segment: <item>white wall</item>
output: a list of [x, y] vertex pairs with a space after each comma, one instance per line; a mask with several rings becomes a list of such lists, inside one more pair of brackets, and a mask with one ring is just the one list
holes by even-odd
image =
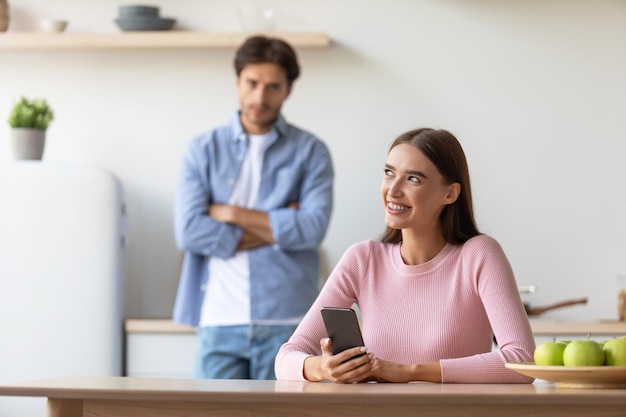
[[[616, 274], [626, 274], [626, 48], [626, 2], [619, 0], [398, 0], [372, 1], [342, 0], [252, 0], [247, 2], [274, 6], [279, 10], [278, 30], [328, 31], [333, 43], [329, 49], [299, 49], [304, 72], [283, 111], [287, 119], [319, 134], [330, 146], [336, 168], [336, 206], [324, 245], [331, 268], [350, 243], [379, 236], [383, 228], [381, 204], [378, 190], [387, 147], [399, 132], [424, 125], [449, 129], [461, 140], [469, 160], [479, 227], [500, 241], [512, 262], [519, 284], [537, 284], [539, 291], [523, 298], [535, 306], [588, 295], [589, 305], [558, 310], [543, 317], [587, 320], [616, 318]], [[173, 303], [179, 260], [172, 233], [172, 201], [180, 158], [187, 141], [195, 134], [225, 122], [237, 105], [232, 62], [233, 48], [211, 50], [0, 52], [0, 115], [6, 115], [19, 95], [48, 97], [58, 116], [49, 130], [44, 161], [91, 164], [111, 170], [122, 180], [127, 192], [130, 226], [127, 317], [169, 317]], [[113, 20], [119, 0], [12, 0], [12, 31], [32, 30], [40, 16], [58, 16], [70, 19], [69, 32], [117, 32]], [[153, 0], [142, 3], [161, 5], [162, 15], [177, 18], [182, 29], [239, 31], [235, 2], [228, 0]], [[7, 139], [0, 147], [0, 161], [12, 160]], [[0, 141], [8, 136], [8, 126], [0, 131]]]

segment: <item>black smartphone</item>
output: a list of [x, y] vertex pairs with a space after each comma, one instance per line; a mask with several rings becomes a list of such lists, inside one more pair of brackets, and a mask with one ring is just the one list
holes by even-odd
[[323, 307], [321, 312], [328, 336], [332, 341], [332, 353], [336, 354], [353, 347], [364, 346], [364, 344], [356, 312], [351, 308]]

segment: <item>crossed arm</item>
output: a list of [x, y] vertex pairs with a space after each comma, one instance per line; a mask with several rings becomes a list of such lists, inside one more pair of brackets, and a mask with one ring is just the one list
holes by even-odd
[[[223, 204], [213, 204], [209, 206], [208, 215], [215, 220], [228, 223], [239, 226], [244, 231], [237, 247], [237, 251], [251, 249], [265, 245], [275, 243], [268, 214], [267, 212], [245, 208], [240, 206]], [[299, 203], [294, 202], [287, 205], [288, 208], [299, 209]]]

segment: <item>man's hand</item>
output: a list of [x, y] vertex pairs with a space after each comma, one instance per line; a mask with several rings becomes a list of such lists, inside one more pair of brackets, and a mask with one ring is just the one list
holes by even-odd
[[234, 205], [216, 204], [211, 204], [208, 211], [208, 215], [217, 221], [235, 224], [236, 212], [238, 207]]
[[[269, 216], [267, 212], [249, 209], [235, 205], [219, 204], [216, 203], [209, 206], [208, 211], [208, 215], [215, 220], [236, 225], [243, 229], [244, 232], [236, 250], [244, 250], [251, 249], [265, 245], [275, 243], [269, 221]], [[298, 202], [292, 202], [286, 206], [297, 211], [300, 207]]]
[[268, 244], [257, 236], [244, 230], [244, 231], [237, 247], [237, 251], [242, 250], [247, 250], [255, 248], [261, 246]]
[[[250, 210], [236, 205], [216, 204], [218, 203], [209, 205], [208, 214], [209, 216], [218, 221], [235, 224], [241, 227], [245, 228], [245, 222], [241, 217], [246, 215], [246, 212], [259, 212], [255, 210]], [[297, 210], [300, 208], [299, 202], [291, 202], [285, 207]]]

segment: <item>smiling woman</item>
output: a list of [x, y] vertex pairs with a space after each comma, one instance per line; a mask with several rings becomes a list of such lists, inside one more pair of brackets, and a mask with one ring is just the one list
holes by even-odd
[[[468, 167], [463, 150], [457, 139], [448, 131], [423, 128], [403, 133], [392, 144], [387, 157], [381, 188], [386, 228], [381, 240], [360, 242], [348, 249], [328, 279], [318, 298], [289, 341], [281, 347], [276, 359], [276, 374], [279, 379], [286, 379], [348, 383], [369, 381], [398, 382], [420, 381], [478, 383], [530, 383], [532, 379], [507, 369], [504, 364], [530, 361], [535, 347], [531, 330], [510, 265], [501, 247], [494, 239], [479, 232], [474, 220]], [[326, 337], [319, 309], [329, 306], [347, 308], [356, 303], [361, 311], [364, 346], [356, 347], [332, 354], [332, 341]], [[495, 334], [499, 342], [499, 350], [492, 351], [492, 339]]]
[[[444, 199], [433, 203], [439, 206], [436, 218], [430, 218], [426, 226], [440, 230], [445, 239], [453, 243], [462, 243], [479, 233], [474, 219], [471, 188], [467, 163], [462, 147], [454, 136], [447, 131], [423, 128], [407, 132], [398, 137], [391, 146], [385, 170], [386, 177], [394, 173], [388, 171], [389, 162], [397, 160], [414, 167], [420, 167], [421, 171], [407, 168], [412, 182], [422, 186], [426, 191], [407, 192], [409, 196], [413, 195], [425, 199], [425, 195], [434, 194], [438, 189]], [[385, 242], [397, 243], [402, 241], [402, 227], [394, 227], [387, 223], [387, 228], [382, 239]], [[384, 178], [382, 186], [383, 202], [392, 197], [389, 192], [396, 192], [385, 187], [390, 181]]]

